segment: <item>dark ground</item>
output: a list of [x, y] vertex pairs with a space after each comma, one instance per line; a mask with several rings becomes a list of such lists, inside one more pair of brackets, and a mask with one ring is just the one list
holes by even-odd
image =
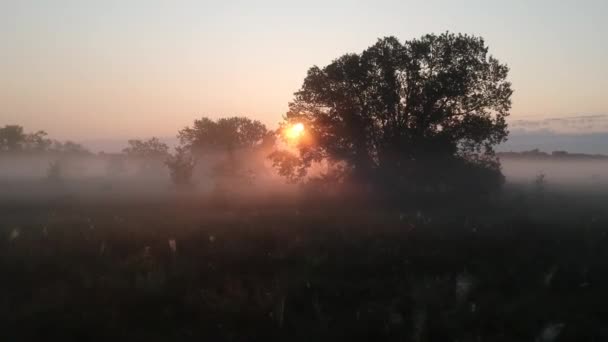
[[50, 340], [211, 341], [366, 341], [375, 340], [426, 341], [550, 341], [553, 333], [556, 341], [600, 341], [608, 339], [608, 216], [602, 206], [603, 197], [521, 193], [483, 206], [455, 202], [436, 205], [434, 209], [402, 211], [319, 203], [315, 207], [291, 200], [280, 200], [222, 204], [190, 198], [138, 201], [94, 201], [68, 197], [51, 201], [3, 201], [0, 205], [0, 341]]

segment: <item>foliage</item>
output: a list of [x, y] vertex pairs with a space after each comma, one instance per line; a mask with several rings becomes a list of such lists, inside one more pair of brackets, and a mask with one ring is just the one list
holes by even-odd
[[189, 150], [183, 147], [177, 147], [174, 155], [169, 155], [165, 163], [169, 169], [171, 178], [174, 184], [179, 185], [187, 185], [191, 183], [193, 171], [196, 164], [196, 162], [190, 153]]
[[195, 154], [201, 154], [218, 151], [223, 152], [231, 152], [237, 149], [247, 149], [260, 146], [267, 141], [269, 133], [266, 127], [260, 121], [254, 120], [244, 117], [239, 117], [221, 118], [215, 121], [205, 117], [195, 121], [192, 127], [187, 127], [179, 131], [178, 136], [182, 145], [190, 150]]
[[128, 147], [123, 149], [123, 153], [130, 159], [135, 160], [139, 163], [138, 175], [145, 177], [154, 176], [160, 176], [164, 171], [164, 162], [169, 156], [169, 149], [168, 145], [162, 142], [157, 137], [153, 137], [147, 140], [142, 140], [136, 139], [128, 140]]
[[23, 127], [16, 125], [7, 125], [0, 129], [0, 152], [44, 152], [48, 150], [52, 143], [52, 141], [47, 138], [47, 133], [43, 131], [39, 131], [32, 133], [25, 133]]
[[244, 185], [251, 184], [255, 176], [256, 171], [261, 167], [259, 161], [265, 160], [259, 152], [269, 150], [274, 144], [274, 134], [267, 129], [265, 125], [256, 120], [252, 120], [246, 117], [239, 117], [221, 118], [215, 121], [204, 117], [194, 121], [193, 127], [187, 127], [179, 131], [178, 137], [183, 148], [198, 158], [207, 157], [207, 161], [211, 163], [210, 168], [211, 176], [215, 179], [217, 189], [223, 192], [240, 187]]
[[86, 148], [79, 144], [71, 141], [60, 142], [58, 141], [54, 141], [51, 147], [51, 151], [55, 153], [70, 155], [75, 156], [82, 156], [92, 154]]
[[23, 130], [23, 127], [15, 125], [7, 125], [3, 128], [0, 128], [0, 150], [4, 152], [11, 152], [20, 151], [23, 147], [26, 140], [26, 136]]
[[153, 137], [147, 140], [140, 140], [138, 139], [128, 140], [128, 147], [123, 149], [123, 153], [129, 157], [140, 158], [165, 158], [168, 154], [169, 147], [165, 143], [161, 142], [157, 137]]
[[[500, 166], [494, 155], [493, 146], [506, 140], [508, 131], [505, 119], [509, 114], [512, 92], [510, 83], [506, 81], [508, 68], [490, 55], [482, 37], [445, 33], [440, 35], [428, 35], [402, 43], [393, 37], [384, 38], [360, 54], [346, 54], [323, 68], [315, 66], [310, 69], [301, 89], [297, 92], [285, 118], [286, 123], [303, 122], [310, 138], [296, 145], [299, 161], [278, 152], [272, 156], [281, 173], [289, 173], [290, 179], [301, 179], [314, 164], [325, 160], [346, 162], [349, 166], [349, 177], [360, 182], [384, 184], [391, 189], [409, 189], [414, 185], [432, 187], [448, 186], [453, 188], [466, 177], [471, 169], [482, 168], [492, 171], [500, 184]], [[464, 171], [460, 175], [453, 172], [454, 167]]]
[[289, 183], [297, 183], [300, 179], [306, 175], [306, 168], [301, 162], [298, 156], [290, 151], [282, 150], [278, 150], [272, 152], [269, 156], [273, 163], [273, 167], [276, 168], [279, 174], [287, 179]]
[[32, 133], [25, 133], [24, 127], [17, 125], [7, 125], [0, 129], [0, 152], [11, 153], [42, 153], [53, 154], [76, 155], [86, 155], [91, 153], [81, 145], [71, 141], [62, 142], [47, 138], [48, 134], [44, 131], [39, 131]]
[[[34, 133], [25, 134], [24, 141], [25, 150], [36, 152], [43, 152], [47, 151], [52, 147], [53, 141], [47, 138], [48, 134], [44, 131], [38, 131]], [[81, 151], [86, 151], [83, 147]]]

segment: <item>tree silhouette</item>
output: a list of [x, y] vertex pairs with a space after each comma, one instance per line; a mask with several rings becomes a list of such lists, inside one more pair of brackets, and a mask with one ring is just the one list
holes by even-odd
[[7, 152], [17, 152], [23, 150], [27, 135], [24, 132], [23, 127], [16, 125], [7, 125], [0, 129], [0, 151]]
[[24, 127], [17, 125], [7, 125], [0, 129], [0, 152], [19, 153], [47, 153], [69, 155], [86, 155], [91, 153], [81, 145], [71, 141], [61, 142], [47, 138], [48, 134], [44, 131], [39, 131], [32, 133], [25, 133]]
[[148, 176], [159, 175], [163, 170], [163, 164], [169, 155], [169, 147], [165, 144], [155, 137], [153, 137], [147, 140], [143, 140], [134, 139], [128, 141], [128, 147], [124, 148], [123, 152], [128, 158], [136, 160], [139, 162], [139, 174], [143, 176]]
[[68, 140], [64, 142], [55, 141], [50, 144], [50, 151], [56, 153], [71, 156], [83, 156], [92, 154], [90, 151], [80, 144]]
[[136, 139], [130, 140], [128, 142], [128, 147], [124, 148], [123, 151], [128, 157], [143, 158], [165, 158], [168, 154], [169, 149], [167, 145], [159, 140], [158, 138], [154, 137], [144, 141]]
[[181, 186], [190, 184], [192, 179], [193, 171], [196, 164], [195, 160], [187, 149], [183, 147], [177, 147], [174, 155], [169, 155], [165, 163], [169, 169], [171, 178], [174, 184]]
[[45, 152], [49, 150], [53, 144], [52, 140], [47, 138], [48, 134], [44, 131], [38, 131], [36, 132], [25, 135], [24, 140], [25, 149], [29, 151], [38, 152]]
[[196, 154], [201, 154], [218, 151], [231, 153], [238, 149], [249, 148], [253, 148], [263, 144], [269, 133], [266, 127], [261, 122], [244, 117], [221, 118], [215, 121], [205, 117], [195, 121], [192, 127], [187, 127], [179, 131], [178, 137], [182, 145]]
[[346, 54], [323, 68], [315, 66], [309, 70], [301, 89], [297, 92], [285, 117], [285, 124], [300, 122], [306, 126], [307, 139], [303, 139], [295, 144], [296, 153], [281, 151], [272, 154], [271, 158], [281, 173], [293, 179], [302, 179], [313, 164], [328, 161], [341, 167], [348, 179], [369, 184], [383, 184], [394, 190], [408, 189], [469, 187], [478, 184], [485, 188], [493, 188], [502, 182], [499, 164], [492, 147], [506, 140], [508, 134], [505, 119], [509, 114], [512, 92], [510, 83], [506, 80], [508, 68], [490, 55], [482, 38], [459, 34], [445, 33], [440, 35], [431, 34], [402, 43], [393, 37], [383, 38], [360, 54]]
[[195, 121], [192, 127], [187, 127], [179, 131], [178, 137], [183, 148], [188, 150], [196, 158], [206, 158], [211, 164], [211, 175], [216, 179], [216, 186], [223, 191], [232, 188], [238, 188], [245, 184], [249, 184], [254, 176], [255, 170], [259, 168], [255, 161], [264, 159], [264, 157], [257, 157], [260, 151], [270, 148], [274, 143], [274, 134], [267, 129], [261, 122], [244, 117], [221, 118], [215, 121], [205, 117]]

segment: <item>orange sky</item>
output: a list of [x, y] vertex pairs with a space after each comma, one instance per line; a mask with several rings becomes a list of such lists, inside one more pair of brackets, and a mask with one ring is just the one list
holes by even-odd
[[604, 1], [509, 1], [375, 1], [309, 1], [296, 7], [283, 1], [229, 2], [181, 1], [178, 5], [169, 1], [35, 1], [25, 0], [0, 3], [0, 75], [0, 124], [22, 124], [28, 131], [45, 129], [55, 138], [78, 140], [159, 136], [174, 136], [179, 129], [201, 116], [246, 115], [260, 120], [272, 127], [280, 120], [294, 91], [298, 90], [309, 66], [326, 64], [343, 53], [360, 51], [374, 43], [377, 37], [393, 35], [405, 40], [431, 32], [452, 31], [483, 35], [493, 54], [512, 68], [510, 78], [515, 88], [513, 118], [608, 113], [608, 64], [608, 46], [603, 42], [608, 32], [608, 25], [604, 19], [608, 6]]

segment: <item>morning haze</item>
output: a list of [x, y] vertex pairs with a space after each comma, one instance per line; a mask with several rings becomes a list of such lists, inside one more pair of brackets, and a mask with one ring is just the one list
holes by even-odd
[[0, 341], [412, 341], [590, 342], [608, 341], [608, 89], [607, 1], [450, 1], [352, 1], [0, 0]]

